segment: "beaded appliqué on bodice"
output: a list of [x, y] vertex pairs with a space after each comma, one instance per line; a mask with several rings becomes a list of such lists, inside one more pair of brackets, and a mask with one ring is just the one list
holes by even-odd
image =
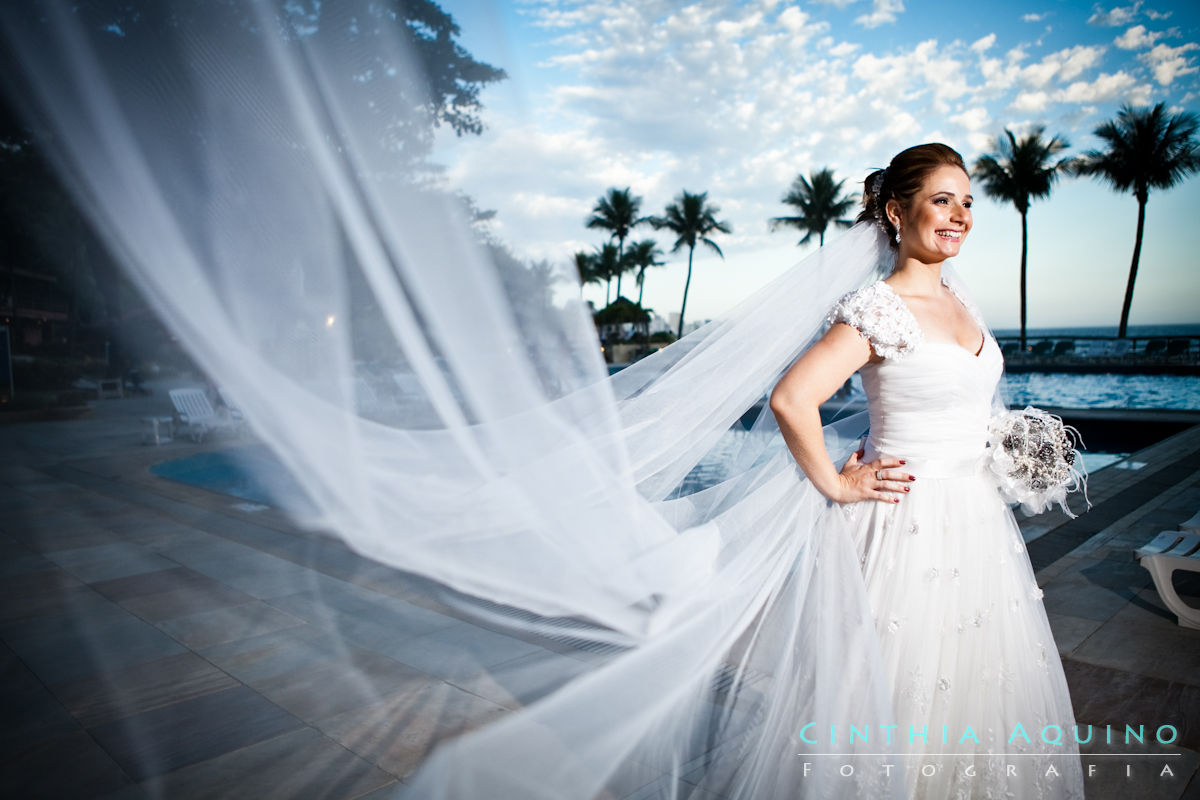
[[[915, 318], [905, 303], [887, 283], [878, 281], [860, 289], [846, 294], [834, 305], [827, 317], [828, 324], [843, 322], [854, 328], [869, 341], [875, 353], [883, 359], [899, 360], [922, 344], [924, 336]], [[941, 282], [963, 305], [982, 330], [987, 330], [979, 312], [950, 281], [943, 277]]]
[[923, 340], [923, 334], [911, 313], [896, 293], [883, 280], [844, 295], [834, 306], [826, 319], [831, 325], [842, 321], [854, 328], [869, 341], [876, 354], [885, 359], [898, 359], [919, 345]]

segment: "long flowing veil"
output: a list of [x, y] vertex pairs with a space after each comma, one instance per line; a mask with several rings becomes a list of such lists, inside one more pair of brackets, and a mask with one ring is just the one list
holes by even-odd
[[[80, 9], [49, 3], [45, 15], [5, 8], [6, 78], [74, 196], [133, 280], [207, 375], [231, 396], [301, 489], [279, 500], [302, 525], [335, 534], [364, 556], [429, 581], [459, 617], [487, 628], [496, 637], [456, 655], [455, 674], [505, 691], [508, 713], [440, 746], [405, 783], [412, 797], [577, 798], [643, 796], [791, 797], [902, 790], [868, 769], [811, 772], [800, 750], [851, 766], [879, 743], [806, 745], [805, 726], [884, 725], [892, 712], [877, 666], [875, 633], [852, 543], [826, 534], [823, 516], [838, 513], [802, 478], [761, 401], [782, 372], [821, 332], [828, 307], [874, 274], [888, 250], [875, 226], [859, 224], [712, 324], [609, 378], [590, 318], [572, 291], [561, 298], [479, 244], [460, 204], [402, 170], [395, 131], [421, 125], [419, 92], [430, 80], [404, 36], [359, 36], [371, 20], [347, 15], [348, 3], [231, 2], [210, 14], [194, 3], [157, 3], [170, 35], [148, 39], [86, 23]], [[826, 430], [832, 456], [847, 456], [865, 425], [859, 416]], [[726, 451], [720, 479], [697, 490], [687, 476], [718, 445]], [[756, 406], [762, 413], [731, 446], [728, 430]], [[347, 31], [343, 37], [311, 36], [312, 25]], [[330, 615], [329, 624], [351, 637], [350, 620]]]

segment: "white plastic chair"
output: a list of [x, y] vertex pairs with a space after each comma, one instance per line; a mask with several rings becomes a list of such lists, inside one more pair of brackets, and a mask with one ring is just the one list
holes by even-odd
[[1177, 615], [1179, 626], [1200, 630], [1200, 610], [1185, 603], [1178, 595], [1172, 582], [1172, 574], [1176, 569], [1200, 573], [1200, 533], [1193, 533], [1177, 531], [1162, 531], [1155, 539], [1135, 552], [1142, 566], [1150, 572], [1159, 596], [1170, 611]]
[[231, 419], [220, 416], [212, 406], [203, 390], [195, 388], [188, 389], [173, 389], [168, 392], [181, 424], [185, 426], [188, 434], [192, 440], [198, 443], [212, 430], [223, 430], [237, 427], [238, 423]]

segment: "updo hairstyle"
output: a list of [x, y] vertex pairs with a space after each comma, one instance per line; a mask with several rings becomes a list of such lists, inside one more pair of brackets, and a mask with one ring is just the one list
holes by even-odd
[[928, 175], [942, 166], [953, 166], [968, 172], [960, 154], [945, 144], [937, 143], [927, 143], [908, 148], [897, 154], [886, 169], [874, 171], [866, 178], [862, 195], [864, 207], [855, 222], [872, 221], [880, 225], [892, 247], [899, 247], [895, 239], [896, 229], [885, 213], [887, 200], [895, 199], [903, 209], [915, 197]]

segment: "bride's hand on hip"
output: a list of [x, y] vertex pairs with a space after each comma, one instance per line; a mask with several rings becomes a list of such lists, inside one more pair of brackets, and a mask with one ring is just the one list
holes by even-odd
[[841, 503], [851, 503], [863, 500], [873, 500], [890, 503], [898, 503], [901, 496], [910, 491], [910, 484], [915, 480], [915, 476], [900, 469], [906, 462], [896, 458], [880, 458], [870, 462], [860, 462], [864, 451], [860, 450], [851, 455], [842, 468], [839, 474], [840, 491], [835, 499]]

